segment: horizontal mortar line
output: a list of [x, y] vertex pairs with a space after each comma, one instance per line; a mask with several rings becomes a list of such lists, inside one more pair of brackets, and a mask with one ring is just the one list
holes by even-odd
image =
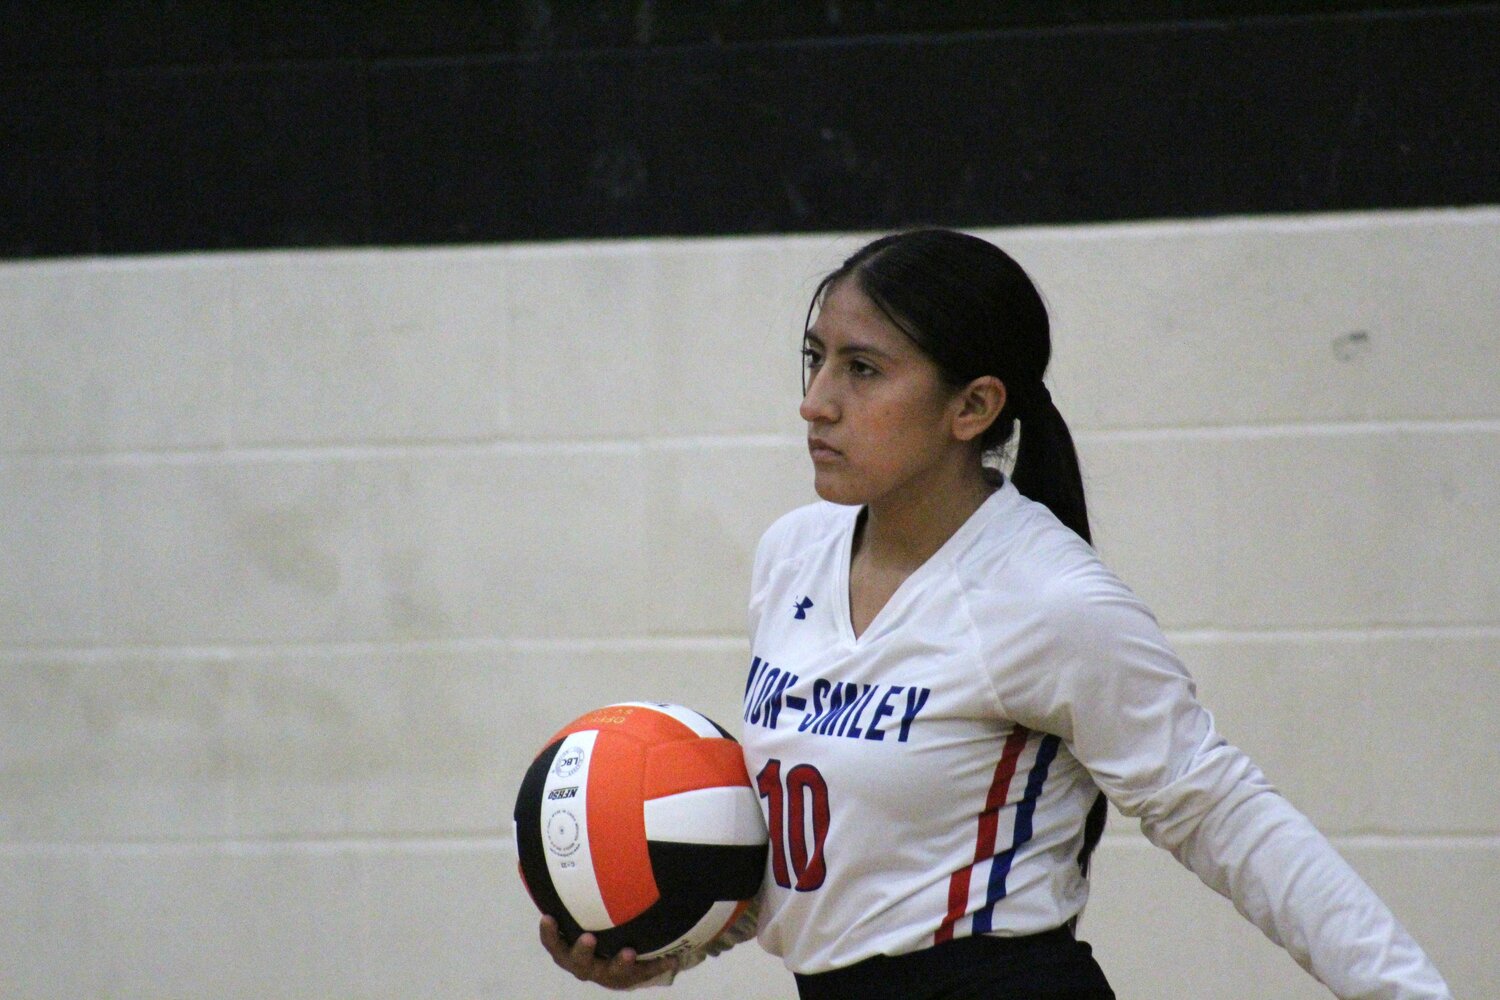
[[154, 655], [183, 659], [229, 659], [242, 656], [262, 657], [308, 653], [347, 655], [412, 652], [521, 652], [554, 651], [579, 653], [646, 650], [682, 650], [748, 648], [746, 637], [736, 634], [707, 634], [687, 636], [624, 635], [616, 637], [513, 638], [499, 637], [308, 642], [246, 642], [199, 644], [116, 644], [93, 646], [65, 645], [0, 648], [0, 663], [6, 660], [22, 661], [61, 657], [104, 659], [120, 655]]
[[[23, 841], [0, 842], [0, 857], [120, 856], [133, 857], [167, 854], [217, 854], [227, 856], [259, 856], [289, 854], [335, 855], [340, 853], [404, 850], [438, 853], [455, 853], [477, 851], [514, 855], [514, 839], [508, 834], [422, 834], [296, 835], [225, 838], [144, 838], [117, 840]], [[1327, 833], [1329, 841], [1341, 850], [1417, 850], [1439, 848], [1500, 851], [1500, 834], [1455, 833], [1351, 834]], [[1101, 844], [1117, 850], [1159, 850], [1137, 832], [1107, 831]]]
[[644, 436], [625, 438], [529, 439], [438, 439], [404, 442], [332, 443], [205, 446], [199, 447], [127, 450], [19, 451], [0, 453], [0, 463], [20, 460], [61, 464], [94, 464], [114, 466], [280, 461], [301, 462], [327, 460], [360, 461], [408, 458], [610, 454], [635, 455], [648, 450], [687, 450], [708, 447], [802, 447], [802, 436], [755, 433], [730, 435]]
[[354, 851], [380, 851], [395, 848], [436, 853], [455, 853], [465, 851], [495, 851], [514, 855], [514, 842], [510, 832], [504, 833], [435, 835], [430, 833], [337, 835], [299, 835], [229, 838], [200, 837], [0, 842], [0, 857], [100, 855], [143, 856], [162, 854], [218, 854], [233, 856], [299, 853], [328, 855]]
[[690, 650], [698, 648], [717, 648], [727, 646], [748, 648], [748, 638], [740, 633], [717, 634], [706, 633], [699, 635], [662, 636], [628, 634], [617, 637], [572, 637], [516, 639], [511, 641], [512, 647], [521, 650], [549, 651], [553, 650], [586, 652], [641, 648]]
[[1169, 627], [1162, 630], [1169, 640], [1183, 643], [1300, 641], [1353, 642], [1369, 639], [1433, 638], [1438, 639], [1500, 639], [1500, 625], [1434, 625], [1412, 624], [1408, 625], [1362, 625], [1356, 626], [1265, 629], [1195, 628], [1174, 629]]
[[[42, 660], [53, 656], [104, 659], [120, 655], [154, 655], [184, 659], [228, 659], [239, 656], [270, 656], [312, 653], [354, 656], [396, 652], [572, 652], [585, 653], [644, 650], [703, 650], [748, 649], [748, 639], [740, 633], [710, 633], [691, 635], [622, 634], [617, 636], [572, 637], [465, 637], [417, 639], [162, 644], [158, 643], [85, 645], [0, 646], [0, 662]], [[1500, 625], [1416, 625], [1396, 625], [1265, 629], [1203, 628], [1163, 629], [1168, 641], [1184, 643], [1305, 641], [1316, 642], [1354, 642], [1370, 639], [1500, 639]]]
[[[250, 446], [212, 446], [174, 449], [43, 451], [13, 451], [0, 454], [0, 463], [24, 461], [53, 464], [89, 464], [121, 466], [281, 461], [289, 462], [390, 460], [408, 458], [561, 455], [636, 455], [648, 450], [691, 450], [726, 447], [801, 448], [801, 435], [758, 433], [725, 435], [643, 436], [628, 438], [438, 440], [349, 444], [273, 444]], [[1443, 435], [1500, 433], [1500, 419], [1432, 420], [1408, 420], [1208, 425], [1138, 428], [1072, 428], [1079, 442], [1209, 441], [1364, 436], [1398, 433]]]
[[1452, 847], [1472, 849], [1500, 850], [1500, 833], [1461, 832], [1457, 833], [1399, 833], [1355, 831], [1356, 832], [1327, 834], [1329, 840], [1337, 847], [1345, 849], [1395, 849], [1400, 850], [1439, 847]]
[[1079, 442], [1096, 441], [1104, 443], [1141, 441], [1145, 442], [1183, 440], [1255, 440], [1296, 437], [1346, 437], [1398, 433], [1421, 434], [1500, 434], [1500, 419], [1433, 420], [1404, 420], [1210, 425], [1144, 428], [1074, 429], [1074, 436]]
[[[1367, 849], [1412, 850], [1440, 847], [1489, 850], [1500, 850], [1500, 833], [1449, 833], [1441, 832], [1419, 833], [1376, 833], [1364, 832], [1336, 833], [1323, 828], [1323, 835], [1338, 849]], [[1115, 848], [1160, 850], [1137, 831], [1129, 829], [1107, 830], [1100, 843]], [[1111, 821], [1118, 821], [1118, 817], [1111, 815]]]

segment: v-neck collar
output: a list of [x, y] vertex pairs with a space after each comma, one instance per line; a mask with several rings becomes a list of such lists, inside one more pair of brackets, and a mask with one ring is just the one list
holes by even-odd
[[893, 613], [893, 608], [921, 584], [921, 580], [949, 561], [954, 553], [963, 549], [969, 541], [999, 509], [1010, 505], [1019, 494], [1008, 478], [983, 502], [936, 551], [906, 577], [858, 636], [854, 632], [850, 594], [853, 541], [856, 529], [867, 508], [863, 506], [850, 507], [839, 540], [838, 575], [834, 596], [837, 603], [836, 616], [842, 641], [849, 646], [862, 644], [878, 631]]

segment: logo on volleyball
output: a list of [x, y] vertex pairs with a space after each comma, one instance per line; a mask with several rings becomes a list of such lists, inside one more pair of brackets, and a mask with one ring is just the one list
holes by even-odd
[[576, 816], [568, 810], [558, 810], [549, 816], [545, 825], [546, 836], [549, 850], [562, 857], [566, 857], [576, 852], [579, 846], [581, 826]]
[[570, 777], [578, 772], [582, 765], [585, 758], [583, 750], [578, 747], [570, 747], [559, 753], [552, 769], [553, 774], [562, 778]]

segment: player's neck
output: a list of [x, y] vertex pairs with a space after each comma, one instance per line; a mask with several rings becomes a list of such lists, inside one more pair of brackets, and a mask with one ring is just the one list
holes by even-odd
[[868, 566], [911, 572], [924, 563], [951, 538], [996, 489], [982, 474], [969, 474], [966, 469], [943, 482], [922, 483], [870, 504], [863, 513], [855, 542], [855, 555]]

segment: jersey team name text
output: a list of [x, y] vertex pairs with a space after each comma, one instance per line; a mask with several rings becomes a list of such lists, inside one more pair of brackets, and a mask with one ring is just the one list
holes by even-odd
[[913, 723], [926, 705], [931, 692], [929, 688], [888, 684], [863, 684], [818, 678], [812, 683], [810, 693], [812, 707], [808, 709], [808, 696], [791, 694], [801, 678], [797, 675], [782, 671], [756, 655], [752, 660], [745, 690], [744, 722], [769, 729], [777, 729], [783, 707], [802, 712], [796, 731], [843, 738], [883, 741], [894, 724], [897, 742], [908, 742]]

